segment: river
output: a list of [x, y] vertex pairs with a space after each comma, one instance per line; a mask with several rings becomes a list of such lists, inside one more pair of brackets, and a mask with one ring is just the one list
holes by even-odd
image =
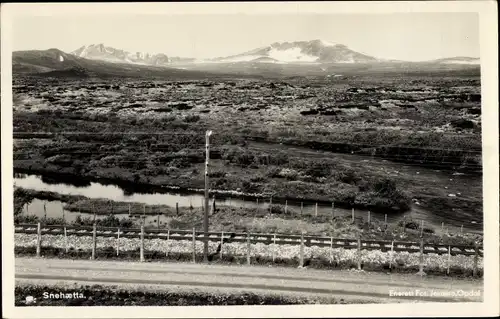
[[[26, 174], [16, 174], [14, 178], [14, 186], [40, 191], [48, 191], [66, 195], [81, 195], [89, 198], [98, 199], [98, 198], [130, 203], [141, 203], [151, 205], [166, 205], [174, 208], [177, 203], [181, 209], [191, 207], [197, 208], [204, 206], [204, 198], [203, 194], [168, 191], [149, 193], [130, 193], [115, 185], [106, 185], [96, 182], [91, 182], [84, 186], [78, 186], [82, 183], [75, 183], [48, 181], [44, 180], [42, 176]], [[83, 217], [90, 217], [94, 215], [64, 210], [64, 203], [57, 200], [50, 201], [46, 200], [34, 199], [28, 206], [23, 207], [23, 213], [57, 218], [64, 217], [68, 221], [73, 221], [79, 214]], [[270, 199], [251, 200], [247, 199], [227, 197], [223, 198], [216, 198], [216, 205], [222, 205], [236, 207], [254, 208], [258, 207], [264, 209], [268, 208]], [[429, 213], [414, 206], [411, 211], [404, 214], [393, 214], [387, 216], [388, 222], [396, 222], [405, 216], [418, 220], [424, 219], [426, 224], [435, 228], [440, 226], [440, 222], [432, 218]], [[298, 212], [302, 210], [304, 214], [313, 215], [317, 208], [318, 214], [332, 214], [332, 209], [331, 205], [320, 204], [316, 207], [315, 203], [304, 203], [287, 201], [288, 208]], [[346, 216], [352, 214], [352, 210], [334, 207], [334, 216]], [[355, 215], [366, 220], [368, 216], [368, 211], [356, 210]], [[384, 214], [371, 212], [372, 220], [377, 219], [381, 221], [385, 218]], [[146, 216], [146, 223], [157, 223], [157, 216]], [[166, 222], [170, 217], [161, 215], [160, 220], [160, 225]], [[115, 214], [120, 218], [128, 217], [128, 214]], [[98, 214], [97, 218], [104, 218]]]
[[[198, 208], [204, 206], [204, 195], [202, 194], [167, 191], [151, 193], [130, 193], [115, 185], [106, 185], [96, 182], [90, 182], [90, 185], [84, 186], [79, 186], [65, 182], [50, 182], [44, 181], [42, 176], [25, 174], [16, 174], [14, 181], [14, 185], [20, 187], [40, 191], [47, 191], [67, 195], [81, 195], [90, 198], [96, 199], [101, 198], [115, 201], [133, 203], [141, 203], [151, 205], [166, 205], [174, 208], [178, 204], [181, 208], [191, 207]], [[28, 213], [43, 216], [46, 212], [48, 217], [62, 217], [62, 203], [58, 201], [49, 202], [36, 199], [28, 206]], [[220, 197], [216, 199], [216, 205], [221, 205], [242, 208], [260, 208], [264, 209], [269, 207], [270, 199], [251, 200], [232, 197]], [[305, 203], [301, 206], [300, 202], [287, 201], [288, 208], [298, 211], [302, 209], [304, 214], [314, 214], [316, 210], [316, 204]], [[330, 205], [318, 204], [317, 210], [319, 214], [332, 212], [332, 208]], [[334, 207], [334, 211], [337, 216], [351, 214], [351, 210]], [[356, 210], [355, 214], [360, 214], [367, 215], [367, 211]], [[66, 217], [71, 217], [72, 212], [66, 212]], [[43, 202], [47, 202], [45, 212], [43, 206]], [[384, 219], [383, 214], [377, 217]], [[214, 203], [212, 198], [209, 203]], [[275, 198], [272, 203], [277, 203]], [[376, 214], [371, 213], [374, 218]], [[24, 210], [26, 213], [26, 206]]]

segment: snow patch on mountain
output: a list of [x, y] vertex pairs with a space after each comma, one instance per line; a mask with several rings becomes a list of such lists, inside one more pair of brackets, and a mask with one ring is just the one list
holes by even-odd
[[441, 62], [441, 63], [448, 64], [463, 64], [476, 65], [480, 64], [480, 60], [478, 59], [475, 59], [471, 60], [449, 60]]
[[337, 61], [337, 63], [356, 63], [356, 62], [353, 57], [352, 55], [347, 58], [348, 59]]
[[320, 42], [323, 46], [327, 47], [330, 46], [334, 46], [337, 44], [328, 41], [322, 40], [320, 40]]
[[90, 50], [90, 46], [89, 45], [85, 45], [81, 50], [80, 55], [79, 53], [79, 57], [84, 57], [88, 55]]
[[283, 50], [273, 48], [269, 51], [268, 56], [273, 59], [284, 62], [315, 62], [318, 58], [318, 57], [302, 53], [301, 48], [297, 47]]
[[278, 63], [334, 63], [356, 63], [377, 62], [378, 59], [352, 50], [344, 45], [317, 39], [319, 40], [287, 42], [277, 42], [273, 43], [268, 46], [255, 49], [236, 55], [212, 59], [211, 62], [247, 62]]

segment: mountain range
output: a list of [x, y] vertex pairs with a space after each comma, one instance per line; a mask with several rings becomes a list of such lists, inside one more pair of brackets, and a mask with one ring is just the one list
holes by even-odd
[[99, 44], [85, 45], [69, 53], [57, 49], [21, 51], [13, 52], [13, 73], [29, 73], [40, 74], [57, 71], [58, 75], [66, 73], [71, 76], [100, 75], [162, 76], [173, 74], [177, 77], [181, 76], [198, 76], [210, 73], [222, 73], [258, 76], [262, 73], [285, 75], [325, 75], [337, 71], [371, 69], [375, 69], [383, 71], [389, 70], [418, 69], [438, 69], [442, 70], [462, 68], [477, 68], [479, 64], [479, 59], [471, 57], [453, 57], [423, 62], [411, 62], [382, 59], [355, 51], [342, 44], [338, 44], [322, 40], [278, 42], [260, 48], [234, 55], [207, 59], [198, 59], [186, 57], [170, 57], [163, 53], [132, 52]]
[[379, 61], [379, 59], [352, 50], [342, 44], [336, 44], [322, 40], [312, 40], [314, 41], [277, 42], [265, 47], [257, 49], [231, 56], [212, 59], [211, 62], [248, 62], [287, 63], [366, 63]]
[[[278, 42], [259, 48], [253, 50], [230, 56], [207, 59], [201, 59], [178, 57], [168, 57], [165, 53], [154, 54], [143, 52], [130, 52], [99, 44], [85, 45], [70, 53], [76, 56], [89, 59], [106, 61], [117, 63], [124, 63], [161, 66], [169, 66], [173, 64], [206, 63], [231, 63], [246, 62], [279, 63], [283, 64], [292, 63], [365, 63], [388, 62], [405, 62], [399, 61], [382, 59], [367, 55], [353, 50], [342, 44], [338, 44], [319, 39], [310, 41]], [[451, 57], [427, 62], [465, 64], [478, 64], [480, 59], [468, 57]]]
[[142, 64], [144, 65], [165, 66], [169, 64], [169, 60], [166, 54], [161, 53], [157, 54], [152, 54], [144, 52], [137, 52], [133, 53], [123, 50], [110, 47], [103, 44], [92, 44], [83, 46], [72, 52], [73, 55], [84, 58], [119, 63]]
[[72, 54], [66, 53], [58, 49], [53, 48], [46, 50], [39, 50], [19, 51], [13, 52], [12, 59], [12, 70], [13, 74], [20, 74], [40, 76], [69, 77], [81, 78], [92, 77], [130, 77], [141, 78], [146, 77], [168, 79], [188, 79], [211, 78], [224, 78], [229, 77], [233, 78], [234, 74], [225, 74], [221, 72], [216, 73], [197, 70], [185, 70], [177, 68], [162, 66], [139, 64], [111, 62], [102, 60], [82, 58]]

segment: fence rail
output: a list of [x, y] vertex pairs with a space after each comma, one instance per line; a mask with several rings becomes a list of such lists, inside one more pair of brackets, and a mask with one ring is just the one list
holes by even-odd
[[[220, 232], [208, 232], [208, 241], [229, 243], [230, 242], [247, 243], [249, 238], [252, 245], [257, 243], [283, 245], [298, 245], [337, 248], [390, 251], [415, 253], [421, 251], [421, 243], [413, 242], [388, 241], [378, 240], [339, 239], [331, 237], [252, 233]], [[37, 224], [16, 224], [15, 233], [46, 235], [85, 236], [94, 237], [94, 226], [54, 225], [40, 225], [40, 232]], [[203, 231], [164, 229], [152, 229], [144, 228], [143, 239], [194, 240], [205, 240], [205, 235]], [[483, 246], [476, 246], [433, 244], [424, 242], [422, 253], [427, 254], [474, 255], [483, 257]], [[96, 227], [95, 236], [102, 237], [141, 238], [142, 228], [136, 228]]]

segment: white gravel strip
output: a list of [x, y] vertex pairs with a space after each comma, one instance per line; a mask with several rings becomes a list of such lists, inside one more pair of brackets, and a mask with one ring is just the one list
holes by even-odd
[[[362, 250], [360, 256], [362, 263], [375, 264], [388, 264], [391, 259], [393, 265], [399, 264], [409, 268], [419, 266], [420, 253], [396, 252], [384, 252], [377, 250]], [[304, 247], [304, 258], [322, 258], [340, 263], [357, 263], [358, 257], [358, 251], [354, 249], [333, 248], [312, 246], [313, 247]], [[448, 260], [448, 255], [425, 254], [423, 260], [424, 268], [436, 268], [446, 272], [448, 266], [463, 269], [472, 270], [474, 265], [474, 256], [467, 256], [463, 255], [451, 256]], [[261, 257], [272, 258], [274, 253], [276, 258], [288, 259], [299, 258], [300, 254], [300, 245], [266, 245], [258, 242], [257, 244], [251, 244], [250, 253], [251, 257]], [[185, 240], [177, 241], [161, 239], [145, 239], [145, 249], [158, 251], [166, 253], [192, 253], [192, 240]], [[140, 238], [123, 238], [97, 237], [96, 248], [114, 247], [119, 246], [121, 251], [134, 250], [140, 247]], [[228, 243], [223, 245], [223, 255], [247, 257], [247, 243]], [[92, 250], [92, 237], [68, 236], [68, 247], [73, 249]], [[66, 244], [63, 235], [42, 235], [42, 247], [50, 247], [65, 248]], [[32, 247], [36, 245], [36, 234], [15, 234], [15, 246], [24, 247]], [[203, 254], [203, 241], [196, 241], [196, 254]], [[212, 253], [216, 251], [219, 242], [209, 242], [209, 251]], [[483, 270], [483, 257], [478, 257], [478, 269]]]

